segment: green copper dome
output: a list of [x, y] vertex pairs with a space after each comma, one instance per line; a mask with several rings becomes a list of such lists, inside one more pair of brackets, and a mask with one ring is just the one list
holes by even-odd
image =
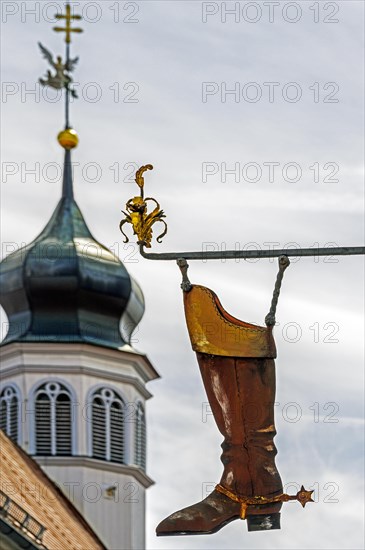
[[45, 229], [32, 243], [6, 257], [0, 264], [0, 300], [9, 320], [9, 331], [2, 344], [13, 342], [85, 342], [116, 348], [121, 348], [129, 344], [131, 334], [144, 314], [144, 301], [141, 289], [128, 273], [122, 262], [109, 250], [94, 239], [87, 226], [80, 210], [73, 197], [71, 163], [71, 154], [69, 150], [65, 152], [64, 172], [62, 197]]

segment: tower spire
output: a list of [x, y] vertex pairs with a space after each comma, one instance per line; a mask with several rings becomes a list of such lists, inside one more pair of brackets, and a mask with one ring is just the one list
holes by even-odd
[[49, 86], [59, 90], [65, 89], [65, 120], [64, 129], [58, 135], [58, 140], [61, 146], [66, 150], [65, 159], [65, 167], [63, 193], [64, 195], [68, 188], [67, 196], [72, 196], [71, 159], [70, 150], [78, 145], [78, 137], [70, 122], [70, 97], [78, 98], [75, 90], [72, 86], [73, 79], [71, 75], [78, 61], [78, 57], [71, 59], [70, 52], [71, 37], [73, 33], [80, 33], [84, 31], [80, 28], [76, 27], [72, 27], [72, 21], [81, 19], [81, 15], [72, 15], [71, 10], [71, 5], [67, 1], [65, 14], [55, 14], [56, 19], [65, 21], [64, 27], [53, 27], [54, 32], [64, 32], [66, 46], [65, 59], [64, 63], [61, 56], [57, 56], [55, 61], [53, 56], [43, 45], [39, 43], [41, 51], [44, 57], [55, 71], [54, 75], [49, 69], [45, 78], [39, 79], [40, 84], [44, 86]]
[[65, 149], [65, 153], [64, 164], [63, 179], [62, 198], [73, 199], [73, 180], [72, 173], [71, 154], [70, 150]]

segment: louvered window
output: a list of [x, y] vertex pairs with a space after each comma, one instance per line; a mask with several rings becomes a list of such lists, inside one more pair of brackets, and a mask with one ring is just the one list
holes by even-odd
[[125, 441], [124, 410], [125, 406], [123, 401], [117, 393], [110, 389], [104, 388], [94, 393], [92, 400], [92, 456], [99, 459], [121, 463], [125, 463]]
[[54, 382], [43, 384], [36, 393], [35, 406], [35, 433], [36, 455], [47, 456], [51, 455], [58, 456], [68, 456], [72, 455], [72, 423], [73, 425], [71, 397], [69, 390], [61, 384]]
[[146, 426], [145, 415], [143, 407], [140, 403], [136, 408], [135, 423], [135, 464], [142, 468], [144, 471], [146, 468]]
[[35, 413], [36, 435], [36, 454], [41, 455], [49, 455], [53, 454], [52, 451], [51, 419], [51, 401], [49, 396], [42, 392], [38, 397], [35, 404]]
[[93, 401], [92, 408], [92, 425], [93, 447], [93, 457], [101, 459], [105, 459], [106, 453], [106, 408], [102, 399], [96, 396]]
[[16, 442], [18, 441], [19, 433], [19, 410], [20, 402], [16, 390], [11, 386], [7, 386], [2, 391], [0, 395], [0, 427], [10, 438]]

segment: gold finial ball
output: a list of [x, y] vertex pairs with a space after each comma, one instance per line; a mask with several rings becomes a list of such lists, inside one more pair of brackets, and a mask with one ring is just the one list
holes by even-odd
[[57, 138], [60, 145], [65, 149], [69, 150], [74, 148], [77, 147], [79, 140], [78, 136], [75, 130], [71, 129], [72, 128], [67, 128], [59, 133]]

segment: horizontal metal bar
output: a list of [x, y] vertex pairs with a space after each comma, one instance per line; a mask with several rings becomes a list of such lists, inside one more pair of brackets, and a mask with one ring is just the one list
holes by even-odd
[[227, 250], [215, 251], [183, 252], [155, 253], [146, 253], [142, 244], [140, 247], [140, 255], [146, 259], [153, 260], [175, 260], [182, 258], [189, 260], [233, 259], [273, 258], [281, 256], [296, 257], [308, 256], [306, 257], [328, 256], [359, 255], [365, 255], [365, 247], [344, 247], [310, 248], [267, 250]]

